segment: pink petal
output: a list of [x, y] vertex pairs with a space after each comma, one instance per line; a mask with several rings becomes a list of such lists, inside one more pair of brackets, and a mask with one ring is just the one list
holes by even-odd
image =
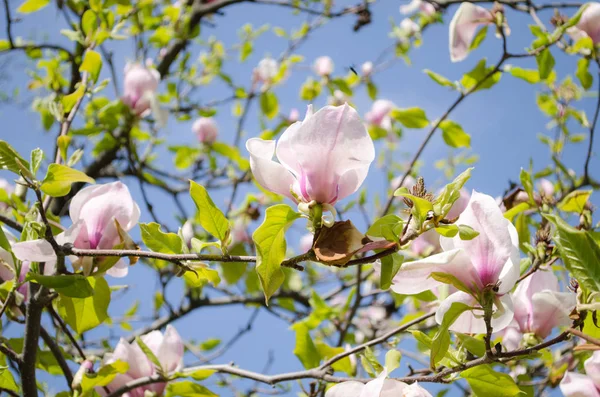
[[182, 340], [175, 328], [169, 325], [166, 328], [163, 340], [157, 352], [157, 357], [166, 371], [171, 372], [175, 371], [183, 367], [184, 346]]
[[566, 372], [559, 386], [561, 391], [565, 397], [600, 397], [600, 393], [596, 388], [591, 378], [584, 375], [572, 372]]
[[490, 12], [484, 8], [470, 3], [462, 3], [454, 15], [451, 21], [449, 31], [450, 53], [452, 63], [461, 61], [467, 57], [470, 46], [475, 36], [476, 31], [479, 26], [485, 24], [490, 23], [492, 16]]
[[[473, 333], [478, 334], [486, 332], [486, 327], [483, 318], [483, 312], [480, 310], [475, 311], [467, 311], [460, 315], [456, 321], [451, 325], [449, 329], [456, 332], [467, 333]], [[492, 319], [492, 327], [494, 332], [501, 331], [509, 325], [514, 316], [512, 300], [509, 295], [505, 295], [500, 298], [504, 310], [500, 311], [495, 307], [494, 317]], [[440, 305], [436, 313], [436, 323], [441, 324], [445, 314], [451, 307], [454, 302], [459, 302], [473, 306], [479, 306], [473, 297], [461, 291], [457, 291], [444, 300]]]
[[107, 270], [106, 274], [116, 278], [121, 278], [127, 276], [129, 267], [129, 264], [124, 259], [120, 259], [115, 265], [108, 270]]
[[596, 387], [600, 389], [600, 351], [595, 351], [589, 359], [585, 361], [584, 365], [587, 376], [592, 380]]
[[594, 2], [590, 3], [589, 2], [587, 7], [582, 14], [581, 18], [576, 26], [588, 35], [592, 40], [595, 44], [600, 43], [600, 4]]
[[56, 260], [56, 255], [53, 248], [48, 241], [41, 239], [37, 240], [34, 240], [16, 243], [12, 247], [13, 254], [20, 260], [27, 260], [33, 262], [43, 262]]
[[3, 281], [13, 280], [16, 274], [15, 271], [15, 266], [12, 255], [7, 251], [0, 247], [0, 280]]
[[569, 326], [572, 322], [569, 316], [576, 304], [576, 297], [574, 293], [568, 292], [561, 292], [546, 290], [538, 293], [533, 296], [533, 303], [534, 309], [532, 321], [532, 330], [539, 337], [544, 338], [550, 335], [554, 327], [561, 326]]
[[539, 270], [525, 279], [518, 285], [513, 294], [513, 300], [515, 304], [515, 318], [522, 332], [532, 332], [532, 323], [534, 310], [533, 297], [536, 293], [546, 290], [559, 291], [558, 278], [550, 271]]
[[415, 294], [434, 288], [441, 284], [430, 276], [433, 272], [447, 273], [453, 275], [463, 282], [467, 288], [477, 283], [477, 275], [468, 258], [460, 249], [447, 251], [416, 261], [404, 263], [392, 281], [391, 289], [396, 293], [408, 295]]
[[[522, 339], [523, 334], [519, 330], [518, 328], [510, 326], [510, 327], [505, 328], [502, 343], [508, 351], [512, 351], [518, 349], [519, 346]], [[515, 304], [515, 308], [518, 308], [518, 304]]]
[[283, 195], [293, 199], [290, 190], [296, 180], [288, 170], [282, 165], [272, 160], [275, 149], [275, 141], [267, 141], [257, 138], [247, 140], [246, 147], [250, 155], [250, 163], [253, 174], [256, 180], [262, 187], [275, 193]]
[[355, 381], [350, 381], [337, 384], [328, 389], [326, 393], [325, 392], [325, 397], [360, 397], [362, 390], [366, 387], [363, 383]]
[[308, 114], [303, 123], [295, 123], [283, 133], [277, 145], [277, 156], [280, 162], [295, 173], [299, 180], [303, 196], [308, 201], [312, 199], [324, 203], [333, 203], [355, 192], [360, 186], [366, 177], [369, 167], [375, 156], [373, 143], [357, 112], [346, 104], [342, 106], [326, 106], [312, 115]]

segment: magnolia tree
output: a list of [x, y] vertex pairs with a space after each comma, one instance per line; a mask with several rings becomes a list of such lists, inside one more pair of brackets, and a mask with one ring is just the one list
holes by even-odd
[[[600, 63], [600, 4], [507, 1], [415, 0], [401, 6], [380, 57], [356, 66], [339, 67], [330, 56], [304, 58], [301, 48], [320, 29], [338, 19], [349, 30], [359, 37], [368, 25], [388, 23], [374, 13], [379, 3], [367, 1], [351, 5], [312, 0], [224, 0], [150, 1], [110, 0], [4, 2], [0, 55], [8, 62], [17, 55], [26, 60], [25, 72], [7, 68], [32, 96], [30, 111], [51, 137], [47, 146], [23, 153], [18, 130], [3, 128], [0, 143], [0, 318], [0, 391], [11, 396], [238, 396], [283, 395], [339, 397], [372, 397], [452, 395], [505, 396], [529, 395], [600, 396], [600, 224], [594, 222], [591, 194], [600, 187], [593, 145], [600, 101], [596, 93]], [[552, 135], [541, 134], [539, 149], [549, 148], [549, 164], [524, 164], [515, 182], [493, 181], [504, 194], [497, 198], [469, 183], [477, 157], [468, 150], [472, 137], [452, 118], [457, 107], [514, 77], [535, 86], [538, 109], [548, 118]], [[378, 73], [411, 58], [415, 48], [442, 41], [450, 45], [445, 57], [457, 63], [476, 56], [480, 46], [497, 53], [497, 63], [480, 60], [456, 82], [426, 68], [431, 84], [455, 97], [434, 120], [420, 107], [401, 107], [378, 95]], [[250, 367], [240, 365], [243, 342], [263, 311], [282, 323], [296, 339], [289, 344], [275, 344], [269, 334], [262, 336], [263, 347], [295, 355], [292, 372], [279, 371], [277, 363], [256, 358]], [[290, 13], [296, 27], [243, 25], [236, 43], [230, 46], [209, 32], [218, 25], [231, 25], [227, 15], [238, 7], [269, 7]], [[252, 316], [234, 336], [205, 340], [181, 337], [214, 327], [226, 317], [225, 307], [235, 305]], [[265, 43], [286, 42], [286, 49], [278, 56], [266, 56], [250, 68], [245, 66], [260, 36], [270, 35]], [[407, 130], [423, 130], [420, 146], [406, 157], [398, 154]], [[449, 182], [436, 186], [423, 178], [422, 165], [435, 162]], [[429, 142], [441, 141], [452, 151], [448, 160], [422, 157]], [[307, 109], [293, 108], [277, 96], [286, 86]], [[371, 109], [354, 106], [353, 96], [363, 92], [371, 98]], [[21, 28], [30, 18], [43, 33], [40, 40]], [[567, 59], [572, 76], [559, 76], [557, 59]], [[191, 130], [184, 142], [172, 132], [185, 122]], [[227, 74], [228, 65], [242, 63], [243, 73]], [[220, 96], [199, 95], [218, 84]], [[563, 154], [567, 147], [578, 154], [568, 163]], [[231, 132], [216, 121], [231, 118]], [[193, 320], [210, 308], [210, 320]], [[510, 43], [518, 39], [529, 43], [526, 47]], [[134, 46], [124, 55], [123, 42]], [[151, 301], [140, 307], [138, 297]]]

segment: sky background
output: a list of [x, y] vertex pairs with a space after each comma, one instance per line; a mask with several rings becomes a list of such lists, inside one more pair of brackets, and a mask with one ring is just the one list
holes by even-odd
[[[517, 182], [520, 168], [528, 166], [531, 159], [537, 172], [550, 162], [547, 148], [535, 136], [551, 132], [546, 129], [548, 119], [536, 108], [535, 95], [540, 88], [505, 74], [495, 88], [471, 95], [449, 118], [460, 123], [471, 136], [472, 152], [481, 156], [467, 187], [495, 196], [502, 195], [510, 180]], [[451, 8], [444, 18], [446, 23], [431, 26], [424, 34], [422, 47], [411, 50], [411, 66], [400, 60], [373, 78], [379, 89], [379, 98], [388, 99], [400, 107], [423, 107], [430, 120], [438, 119], [457, 97], [457, 93], [435, 84], [422, 71], [428, 68], [456, 81], [483, 57], [494, 64], [501, 55], [501, 42], [490, 31], [484, 43], [463, 62], [450, 63], [448, 47], [448, 23], [455, 8]], [[363, 62], [376, 59], [393, 41], [389, 38], [390, 20], [399, 23], [403, 16], [397, 11], [402, 2], [382, 0], [371, 6], [373, 22], [356, 33], [352, 31], [354, 17], [338, 18], [312, 33], [310, 38], [295, 52], [305, 57], [304, 62], [294, 69], [285, 83], [275, 89], [280, 101], [280, 111], [285, 114], [297, 107], [303, 114], [306, 104], [298, 97], [299, 88], [311, 72], [310, 65], [317, 56], [328, 55], [334, 59], [336, 77], [345, 75], [349, 66], [359, 67]], [[26, 90], [28, 74], [33, 64], [19, 53], [0, 54], [3, 66], [0, 90], [10, 92], [15, 87], [21, 87], [17, 101], [0, 105], [0, 139], [6, 140], [25, 157], [37, 146], [52, 153], [56, 127], [45, 133], [36, 113], [30, 110], [31, 102], [36, 93]], [[300, 370], [302, 364], [293, 356], [294, 335], [286, 323], [261, 310], [252, 330], [230, 352], [219, 359], [219, 364], [233, 361], [244, 369], [262, 371], [271, 350], [275, 361], [268, 372], [277, 373]], [[307, 17], [293, 14], [290, 9], [254, 4], [241, 4], [224, 9], [224, 15], [213, 18], [215, 26], [203, 25], [201, 37], [215, 36], [228, 47], [238, 42], [237, 30], [248, 21], [255, 27], [265, 24], [297, 29]], [[183, 337], [199, 341], [216, 337], [226, 341], [246, 323], [254, 308], [230, 307], [202, 308], [174, 324]], [[114, 293], [110, 311], [114, 315], [119, 315], [136, 300], [140, 302], [140, 314], [150, 314], [156, 280], [153, 272], [140, 264], [130, 269], [129, 277], [122, 279], [107, 278], [111, 285], [127, 284], [131, 287], [126, 293]], [[53, 5], [40, 12], [27, 16], [13, 27], [13, 35], [72, 47], [71, 43], [58, 33], [66, 24]], [[287, 41], [268, 31], [255, 42], [255, 50], [245, 63], [239, 64], [235, 53], [223, 69], [237, 84], [249, 87], [253, 67], [266, 55], [276, 57], [287, 48]], [[421, 174], [437, 187], [444, 181], [443, 173], [432, 164], [450, 152], [437, 132], [420, 159], [424, 162]], [[529, 16], [509, 11], [508, 18], [512, 31], [508, 41], [510, 52], [523, 52], [533, 39], [526, 25], [533, 23]], [[172, 117], [164, 131], [169, 143], [197, 145], [190, 122], [177, 122]], [[395, 154], [397, 161], [409, 159], [426, 135], [426, 130], [406, 130]], [[229, 104], [220, 108], [216, 118], [220, 131], [219, 139], [231, 144], [237, 123]], [[152, 191], [151, 197], [160, 220], [174, 228], [178, 227], [172, 203], [159, 192]], [[132, 41], [106, 43], [114, 51], [117, 70], [122, 71], [126, 61], [136, 60]], [[566, 164], [581, 173], [588, 141], [567, 147], [564, 156]], [[371, 200], [385, 192], [384, 174], [374, 164], [366, 184]], [[197, 89], [195, 95], [202, 104], [231, 95], [222, 85]], [[558, 81], [575, 71], [577, 59], [552, 50], [557, 62]], [[256, 101], [245, 124], [243, 140], [261, 134]], [[372, 103], [364, 88], [359, 88], [352, 100], [361, 115], [368, 111]], [[176, 303], [181, 295], [181, 283], [173, 283], [166, 296]], [[591, 119], [595, 100], [591, 95], [579, 103]], [[290, 245], [296, 247], [302, 224], [298, 223], [288, 239]], [[526, 68], [536, 68], [534, 58], [519, 60], [515, 65]], [[127, 181], [135, 199], [142, 203], [137, 182]], [[49, 380], [52, 390], [65, 390], [64, 379]], [[193, 58], [206, 49], [193, 43], [189, 48]], [[216, 203], [222, 204], [229, 194], [212, 193]], [[161, 167], [171, 167], [171, 160], [162, 153]], [[406, 359], [394, 375], [401, 376], [406, 373]], [[596, 155], [591, 164], [592, 173], [598, 170], [599, 161]], [[14, 16], [21, 1], [9, 1]], [[192, 214], [193, 202], [183, 196], [187, 210]], [[323, 95], [315, 102], [316, 107], [324, 106], [327, 96]], [[142, 222], [152, 221], [142, 205]], [[337, 1], [336, 8], [355, 4], [347, 1]], [[542, 21], [548, 23], [551, 11], [541, 14]], [[90, 333], [92, 337], [106, 337], [105, 331]], [[112, 87], [108, 87], [103, 94], [113, 97]], [[0, 172], [0, 178], [13, 178], [9, 174]], [[573, 128], [573, 133], [586, 132], [581, 128]], [[5, 17], [2, 13], [0, 25], [5, 26]], [[101, 79], [109, 76], [104, 69]], [[186, 357], [188, 363], [195, 361], [192, 357]]]

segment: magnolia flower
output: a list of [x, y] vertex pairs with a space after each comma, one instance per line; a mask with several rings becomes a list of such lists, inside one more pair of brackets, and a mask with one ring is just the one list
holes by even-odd
[[315, 60], [313, 67], [316, 74], [322, 77], [328, 76], [332, 74], [334, 69], [334, 65], [332, 59], [327, 56], [321, 56]]
[[213, 143], [216, 139], [218, 135], [218, 127], [216, 123], [213, 118], [207, 117], [201, 117], [194, 122], [192, 126], [192, 131], [196, 134], [199, 141], [204, 144], [209, 144]]
[[388, 100], [382, 99], [378, 99], [373, 103], [370, 111], [365, 114], [365, 120], [371, 125], [377, 126], [382, 128], [386, 130], [390, 130], [392, 121], [390, 114], [391, 110], [396, 107], [394, 103]]
[[560, 384], [560, 389], [565, 397], [600, 397], [600, 351], [595, 351], [592, 355], [584, 364], [586, 375], [570, 372], [566, 372]]
[[420, 32], [421, 28], [420, 27], [416, 22], [409, 18], [405, 18], [401, 21], [400, 25], [400, 29], [402, 32], [404, 36], [409, 37], [415, 35], [415, 34]]
[[411, 14], [417, 11], [419, 11], [427, 15], [432, 15], [436, 13], [435, 6], [427, 1], [419, 0], [411, 0], [411, 2], [405, 5], [400, 6], [400, 12], [403, 14]]
[[541, 194], [546, 197], [552, 197], [554, 194], [555, 189], [554, 188], [554, 184], [550, 181], [544, 178], [539, 180], [538, 185], [538, 189], [540, 193]]
[[364, 77], [369, 77], [372, 73], [374, 69], [374, 65], [373, 62], [369, 61], [366, 62], [361, 65], [361, 72]]
[[271, 84], [279, 72], [279, 66], [278, 62], [274, 59], [268, 57], [261, 60], [253, 71], [255, 79], [265, 84]]
[[[375, 156], [373, 143], [357, 113], [353, 108], [346, 104], [338, 107], [326, 106], [313, 114], [312, 105], [309, 105], [304, 121], [291, 124], [277, 141], [252, 138], [247, 141], [246, 147], [250, 154], [250, 163], [253, 174], [257, 182], [266, 189], [278, 194], [284, 195], [295, 201], [326, 203], [333, 204], [357, 191], [367, 175], [369, 167]], [[271, 160], [275, 153], [280, 163]]]
[[[138, 222], [140, 215], [139, 206], [134, 202], [126, 185], [118, 181], [112, 183], [89, 186], [79, 191], [73, 198], [71, 202], [69, 212], [73, 225], [63, 233], [54, 237], [58, 244], [73, 244], [74, 248], [85, 249], [112, 249], [124, 239], [119, 230], [127, 232], [132, 229]], [[54, 262], [56, 258], [55, 252], [48, 241], [41, 239], [17, 243], [13, 245], [13, 252], [18, 259], [40, 262]], [[78, 258], [72, 257], [74, 270], [83, 267], [84, 274], [88, 275], [92, 272], [95, 258], [89, 257]], [[114, 277], [124, 277], [128, 271], [128, 264], [121, 258], [107, 273]]]
[[[16, 269], [17, 269], [12, 256], [11, 253], [0, 247], [0, 281], [3, 282], [14, 280], [19, 283], [24, 282], [30, 267], [30, 263], [27, 261], [22, 261], [20, 272], [17, 280], [15, 280], [16, 273]], [[28, 288], [27, 284], [23, 284], [17, 290], [22, 296], [24, 301], [28, 301]]]
[[124, 87], [124, 92], [121, 101], [130, 107], [134, 113], [144, 116], [149, 113], [155, 99], [155, 95], [160, 81], [160, 74], [154, 69], [147, 68], [138, 63], [128, 63], [125, 68]]
[[493, 16], [490, 11], [480, 6], [469, 3], [462, 3], [454, 15], [450, 23], [449, 34], [450, 54], [452, 63], [464, 60], [467, 56], [472, 42], [475, 36], [476, 31], [479, 26], [493, 23]]
[[531, 333], [542, 339], [546, 338], [556, 326], [567, 326], [571, 324], [569, 314], [576, 304], [576, 297], [574, 293], [568, 292], [559, 292], [559, 285], [557, 277], [550, 271], [539, 270], [522, 281], [517, 287], [512, 295], [514, 306], [514, 319], [508, 329], [513, 329], [518, 332], [508, 331], [504, 338], [504, 343], [508, 348], [515, 349], [519, 344], [522, 334]]
[[[113, 381], [106, 386], [110, 392], [114, 392], [127, 383], [137, 379], [153, 376], [158, 373], [154, 365], [138, 345], [137, 342], [128, 343], [125, 339], [121, 339], [112, 354], [108, 354], [103, 363], [110, 364], [119, 360], [129, 364], [129, 368], [125, 374], [117, 374]], [[154, 354], [160, 363], [163, 370], [168, 374], [183, 368], [184, 345], [180, 336], [174, 327], [167, 325], [164, 335], [159, 331], [153, 331], [141, 337], [142, 341]], [[129, 397], [144, 397], [146, 391], [155, 393], [160, 396], [165, 391], [166, 383], [155, 383], [138, 387], [128, 392]], [[105, 397], [106, 391], [99, 386], [96, 391]]]
[[294, 108], [293, 107], [290, 111], [288, 118], [288, 121], [292, 123], [293, 123], [299, 120], [299, 113], [298, 109]]
[[378, 377], [365, 384], [357, 381], [350, 381], [337, 384], [327, 390], [324, 397], [432, 397], [430, 393], [419, 385], [418, 382], [409, 385], [405, 383], [391, 379], [386, 379], [388, 373], [385, 369]]
[[192, 239], [195, 235], [194, 227], [192, 221], [188, 219], [182, 226], [181, 229], [181, 234], [183, 238], [184, 241], [188, 247], [191, 247], [191, 241]]
[[600, 43], [600, 3], [593, 2], [588, 4], [586, 8], [583, 12], [579, 21], [576, 26], [570, 29], [569, 34], [575, 35], [574, 39], [576, 39], [587, 36], [591, 38], [593, 43], [596, 44]]
[[[452, 238], [440, 237], [440, 241], [443, 252], [417, 261], [405, 263], [393, 279], [392, 290], [400, 294], [416, 294], [436, 287], [440, 283], [432, 277], [432, 273], [444, 273], [455, 277], [470, 293], [459, 291], [452, 294], [442, 302], [436, 314], [436, 321], [441, 324], [445, 314], [454, 302], [461, 302], [473, 307], [480, 306], [484, 295], [491, 293], [496, 310], [492, 319], [493, 329], [497, 331], [506, 328], [513, 318], [512, 301], [508, 293], [514, 286], [519, 276], [519, 266], [520, 262], [517, 230], [503, 215], [494, 199], [490, 196], [473, 191], [467, 207], [456, 221], [458, 225], [468, 225], [480, 234], [472, 240], [461, 240], [458, 235]], [[467, 333], [484, 333], [486, 329], [480, 308], [476, 313], [469, 311], [462, 313], [449, 329], [453, 331]]]
[[349, 98], [347, 95], [340, 90], [336, 90], [332, 93], [334, 94], [328, 98], [328, 104], [332, 106], [340, 106], [347, 102], [348, 102]]

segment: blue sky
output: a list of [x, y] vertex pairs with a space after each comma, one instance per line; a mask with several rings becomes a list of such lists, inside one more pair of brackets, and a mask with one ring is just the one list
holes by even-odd
[[[547, 118], [539, 112], [535, 103], [535, 93], [540, 88], [505, 74], [496, 87], [470, 96], [449, 118], [459, 122], [472, 137], [472, 151], [481, 157], [467, 187], [495, 196], [502, 194], [510, 180], [517, 181], [520, 169], [533, 161], [535, 171], [549, 164], [548, 151], [535, 136], [546, 132]], [[392, 100], [400, 107], [423, 107], [432, 121], [440, 116], [455, 99], [457, 94], [437, 85], [421, 71], [426, 68], [442, 74], [452, 80], [458, 80], [484, 56], [490, 64], [500, 57], [501, 43], [491, 32], [485, 42], [462, 63], [449, 62], [447, 26], [454, 8], [445, 17], [446, 23], [433, 26], [425, 32], [422, 46], [411, 51], [411, 66], [399, 60], [390, 68], [374, 77], [381, 98]], [[305, 57], [305, 61], [293, 71], [285, 83], [275, 89], [283, 114], [293, 108], [304, 109], [306, 105], [298, 96], [300, 86], [311, 72], [310, 66], [316, 57], [329, 54], [335, 62], [335, 75], [346, 75], [348, 66], [374, 59], [393, 42], [388, 36], [391, 18], [397, 23], [403, 18], [398, 11], [400, 2], [384, 0], [372, 6], [373, 22], [357, 33], [352, 32], [353, 17], [337, 18], [313, 33], [297, 52]], [[16, 104], [5, 104], [0, 107], [0, 138], [6, 140], [24, 155], [38, 146], [51, 153], [56, 131], [44, 132], [36, 114], [30, 110], [31, 100], [36, 94], [25, 89], [28, 79], [26, 71], [33, 66], [20, 53], [0, 56], [0, 61], [7, 62], [4, 73], [11, 78], [0, 86], [4, 92], [20, 86], [21, 91]], [[293, 355], [294, 337], [288, 325], [262, 310], [252, 331], [218, 362], [234, 362], [244, 368], [260, 371], [266, 363], [269, 351], [273, 351], [275, 360], [270, 373], [300, 370], [301, 364]], [[293, 15], [290, 9], [253, 4], [240, 4], [224, 10], [225, 16], [214, 16], [215, 27], [203, 24], [201, 38], [214, 36], [229, 46], [238, 42], [236, 30], [249, 21], [256, 27], [266, 23], [287, 29], [299, 27], [307, 16]], [[199, 341], [215, 336], [228, 341], [252, 314], [253, 308], [228, 307], [201, 309], [174, 324], [183, 336]], [[148, 313], [152, 306], [152, 287], [157, 284], [153, 274], [141, 265], [136, 265], [125, 279], [108, 279], [112, 285], [127, 284], [131, 286], [128, 292], [116, 294], [110, 312], [119, 315], [136, 300], [140, 301], [140, 313]], [[26, 17], [14, 27], [14, 35], [71, 46], [67, 39], [57, 33], [65, 24], [52, 5], [38, 13]], [[223, 69], [239, 84], [249, 88], [252, 69], [264, 55], [278, 56], [288, 45], [285, 40], [268, 31], [257, 40], [254, 52], [245, 63], [239, 64], [235, 54]], [[509, 52], [522, 52], [532, 39], [527, 25], [532, 23], [529, 16], [508, 11], [508, 16], [512, 31], [509, 41]], [[444, 175], [433, 167], [434, 161], [448, 154], [448, 149], [438, 133], [424, 152], [422, 173], [426, 180], [441, 183]], [[171, 120], [165, 132], [169, 143], [196, 145], [190, 122], [177, 123]], [[408, 159], [425, 136], [426, 130], [406, 130], [397, 151], [397, 160]], [[220, 129], [220, 139], [231, 144], [237, 121], [231, 114], [230, 105], [224, 105], [216, 116]], [[173, 227], [177, 226], [173, 207], [160, 192], [152, 192], [151, 196], [159, 218]], [[107, 43], [115, 52], [116, 70], [121, 71], [126, 61], [135, 59], [132, 41]], [[582, 170], [587, 141], [566, 149], [564, 156], [566, 163], [578, 172]], [[577, 59], [554, 51], [559, 81], [575, 71]], [[221, 85], [196, 90], [196, 97], [203, 103], [230, 95]], [[370, 197], [384, 192], [382, 173], [373, 166], [367, 184]], [[249, 112], [244, 139], [260, 134], [256, 102]], [[369, 110], [372, 101], [361, 87], [352, 99], [361, 114]], [[595, 98], [586, 98], [580, 104], [591, 120]], [[173, 283], [168, 296], [176, 303], [181, 293], [181, 284]], [[525, 59], [513, 64], [527, 68], [535, 68], [535, 59]], [[140, 199], [137, 183], [128, 183], [136, 199]], [[191, 45], [192, 58], [198, 56], [204, 49]], [[215, 202], [220, 203], [229, 195], [215, 192]], [[162, 155], [161, 166], [170, 167], [171, 160]], [[294, 247], [299, 232], [294, 232], [288, 241]], [[592, 160], [591, 171], [597, 170], [599, 163], [597, 157]], [[65, 389], [61, 379], [56, 381], [55, 390]], [[192, 212], [193, 202], [185, 198], [185, 206]], [[142, 208], [142, 222], [152, 221]], [[551, 12], [541, 13], [542, 20], [548, 22]], [[348, 1], [339, 1], [336, 7], [355, 4]], [[321, 96], [315, 105], [324, 105], [325, 97]], [[405, 374], [405, 362], [397, 374]], [[109, 87], [104, 95], [114, 95]], [[580, 127], [572, 132], [586, 132]], [[12, 2], [13, 12], [19, 4]], [[95, 331], [95, 337], [106, 336]], [[12, 177], [0, 172], [0, 177]]]

